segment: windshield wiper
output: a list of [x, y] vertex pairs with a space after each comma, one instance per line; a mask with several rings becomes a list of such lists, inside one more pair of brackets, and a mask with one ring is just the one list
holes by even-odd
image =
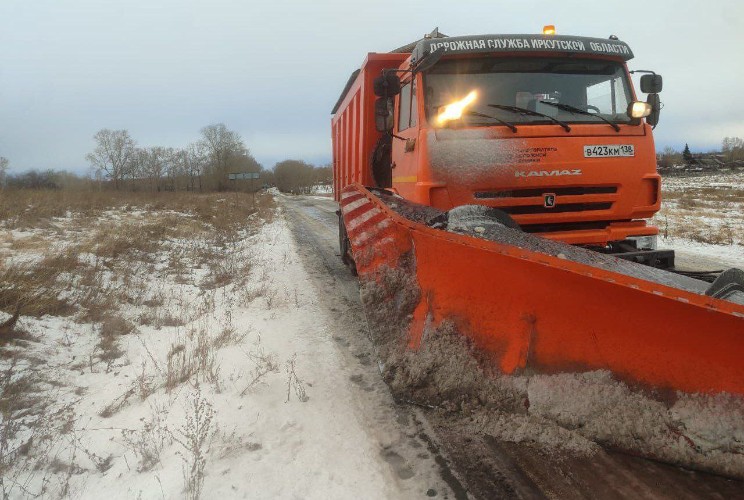
[[570, 105], [541, 100], [540, 103], [546, 104], [557, 108], [566, 111], [598, 118], [603, 121], [612, 126], [616, 132], [620, 132], [620, 127], [616, 124], [598, 114], [583, 110]]
[[531, 116], [538, 116], [546, 118], [563, 127], [567, 132], [571, 132], [571, 127], [566, 123], [559, 120], [549, 115], [535, 111], [525, 108], [514, 106], [498, 104], [488, 104], [487, 106], [499, 109], [510, 111], [514, 113], [523, 114]]
[[490, 119], [502, 124], [508, 127], [512, 132], [517, 133], [517, 127], [513, 124], [493, 116], [481, 113], [477, 111], [471, 110], [465, 110], [464, 113], [468, 115], [477, 117]]

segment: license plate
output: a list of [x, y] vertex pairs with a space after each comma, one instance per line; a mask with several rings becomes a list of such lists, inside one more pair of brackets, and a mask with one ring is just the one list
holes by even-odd
[[593, 157], [634, 157], [634, 145], [586, 145], [584, 148], [584, 157], [588, 158]]

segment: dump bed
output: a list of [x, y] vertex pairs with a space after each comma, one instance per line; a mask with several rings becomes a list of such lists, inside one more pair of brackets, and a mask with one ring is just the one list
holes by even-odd
[[338, 202], [341, 189], [354, 182], [364, 185], [374, 185], [369, 161], [375, 144], [382, 134], [376, 131], [374, 116], [374, 105], [376, 97], [373, 88], [373, 80], [381, 74], [382, 69], [399, 67], [410, 54], [406, 53], [369, 53], [361, 68], [353, 73], [332, 112], [332, 134], [334, 197]]

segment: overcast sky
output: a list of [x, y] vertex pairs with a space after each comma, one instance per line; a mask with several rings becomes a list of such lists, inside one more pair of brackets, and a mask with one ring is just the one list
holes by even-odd
[[628, 1], [617, 2], [541, 1], [439, 1], [272, 0], [257, 2], [246, 0], [0, 0], [0, 155], [11, 159], [11, 172], [35, 168], [86, 171], [85, 154], [93, 148], [92, 136], [101, 128], [127, 129], [140, 145], [184, 146], [198, 137], [201, 126], [221, 122], [240, 133], [254, 156], [267, 168], [285, 158], [299, 158], [318, 164], [330, 161], [330, 111], [351, 72], [358, 67], [367, 52], [384, 52], [414, 40], [436, 27], [450, 35], [498, 33], [539, 33], [544, 24], [555, 24], [558, 34], [606, 37], [614, 33], [629, 44], [637, 57], [629, 63], [631, 69], [652, 69], [664, 75], [663, 112], [656, 133], [657, 148], [689, 144], [694, 151], [718, 147], [723, 136], [744, 136], [744, 1]]

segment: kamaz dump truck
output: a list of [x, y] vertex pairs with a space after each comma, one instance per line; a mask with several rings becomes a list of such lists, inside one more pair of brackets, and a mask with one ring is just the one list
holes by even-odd
[[369, 53], [359, 70], [353, 74], [333, 110], [332, 125], [335, 197], [350, 183], [387, 188], [409, 200], [443, 210], [475, 204], [498, 209], [492, 213], [512, 219], [524, 231], [571, 244], [582, 245], [660, 267], [673, 267], [673, 251], [656, 251], [657, 229], [645, 221], [660, 209], [660, 177], [656, 171], [656, 159], [652, 129], [659, 120], [661, 76], [650, 72], [641, 78], [641, 90], [649, 94], [645, 102], [637, 98], [626, 63], [634, 56], [629, 46], [615, 37], [604, 39], [547, 34], [444, 37], [435, 32], [423, 40], [388, 53]]
[[504, 373], [555, 373], [580, 370], [608, 370], [617, 378], [652, 390], [744, 394], [744, 271], [728, 269], [710, 282], [677, 273], [673, 266], [673, 252], [656, 250], [657, 229], [646, 222], [660, 207], [661, 200], [652, 130], [659, 120], [662, 77], [646, 70], [640, 80], [644, 101], [636, 95], [626, 63], [634, 56], [628, 45], [613, 36], [607, 39], [556, 35], [550, 29], [541, 34], [444, 37], [436, 33], [391, 53], [369, 53], [358, 71], [353, 73], [332, 112], [334, 195], [338, 202], [340, 254], [365, 283], [377, 283], [381, 299], [410, 310], [400, 311], [411, 349], [425, 341], [425, 332], [448, 320]]

